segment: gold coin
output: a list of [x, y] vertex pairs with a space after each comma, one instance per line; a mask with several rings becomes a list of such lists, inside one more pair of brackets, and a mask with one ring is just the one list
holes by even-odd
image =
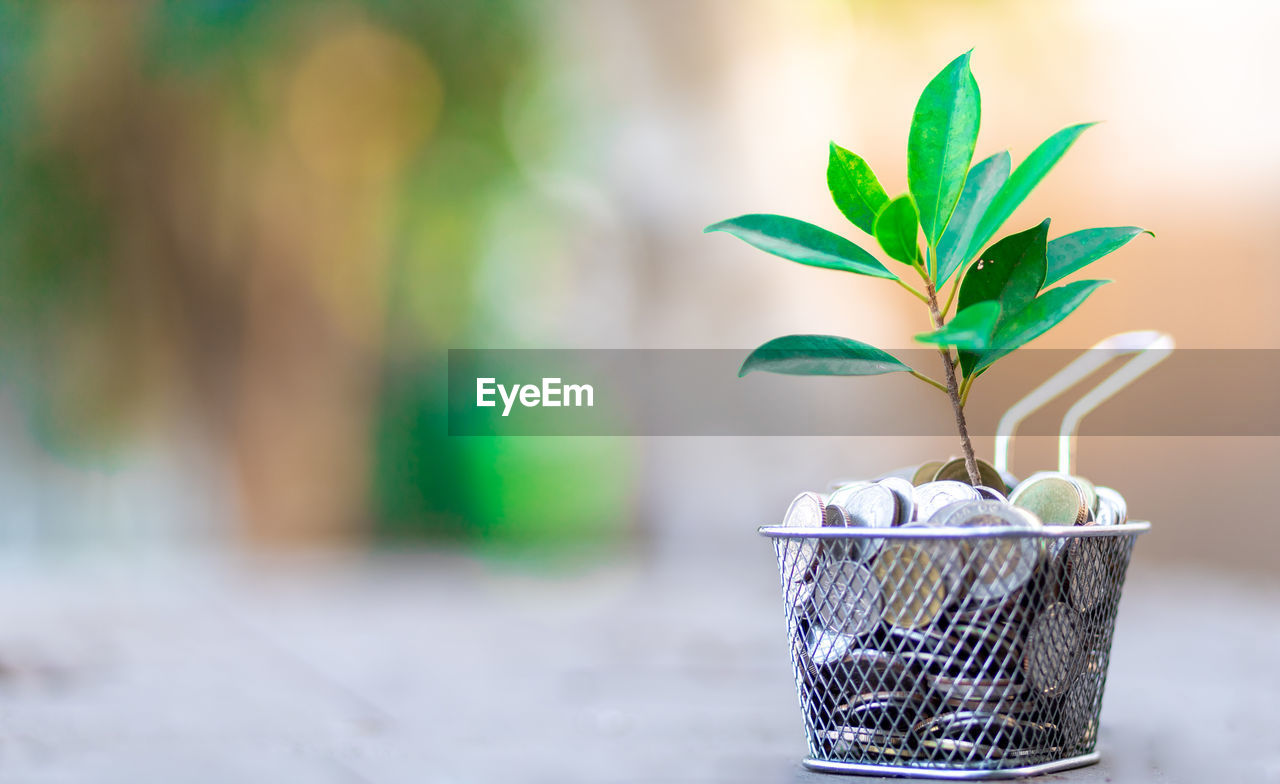
[[919, 486], [931, 481], [938, 470], [943, 465], [943, 461], [931, 461], [923, 464], [915, 471], [911, 481], [914, 486]]
[[940, 615], [948, 599], [949, 588], [944, 569], [929, 550], [909, 541], [886, 541], [874, 562], [873, 571], [882, 591], [884, 602], [882, 615], [884, 620], [897, 627], [909, 629], [928, 626]]
[[[969, 477], [964, 458], [956, 458], [940, 466], [932, 481], [952, 480], [970, 484]], [[1008, 488], [999, 472], [991, 465], [981, 460], [975, 460], [981, 481], [981, 485], [992, 488], [1004, 494], [1008, 494]]]
[[1018, 485], [1008, 498], [1012, 505], [1034, 513], [1044, 523], [1050, 525], [1079, 525], [1087, 521], [1090, 512], [1085, 493], [1080, 485], [1070, 477], [1063, 474], [1044, 473], [1032, 476]]

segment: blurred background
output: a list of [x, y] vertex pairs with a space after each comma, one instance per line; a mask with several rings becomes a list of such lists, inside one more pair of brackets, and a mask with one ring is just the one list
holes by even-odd
[[[1156, 232], [1097, 264], [1097, 276], [1116, 280], [1038, 346], [1081, 349], [1114, 332], [1151, 327], [1171, 332], [1183, 348], [1276, 348], [1280, 341], [1272, 218], [1280, 200], [1279, 108], [1265, 96], [1280, 63], [1273, 40], [1280, 11], [1272, 4], [1224, 0], [1208, 15], [1165, 4], [1105, 1], [1031, 4], [1009, 1], [882, 3], [863, 0], [648, 2], [485, 0], [140, 0], [0, 3], [0, 558], [22, 562], [101, 553], [133, 559], [179, 553], [444, 548], [486, 553], [508, 564], [575, 564], [764, 551], [753, 526], [778, 517], [796, 491], [956, 453], [952, 439], [449, 438], [445, 434], [447, 348], [749, 348], [782, 333], [831, 331], [894, 349], [923, 327], [915, 301], [886, 285], [785, 263], [700, 228], [740, 212], [782, 212], [855, 236], [828, 199], [823, 175], [829, 139], [864, 155], [893, 195], [905, 189], [905, 140], [915, 97], [940, 66], [969, 47], [984, 99], [978, 158], [1008, 146], [1016, 162], [1060, 126], [1099, 119], [1007, 226], [1020, 229], [1053, 215], [1056, 235], [1091, 226], [1138, 224]], [[1240, 547], [1241, 536], [1276, 538], [1273, 506], [1255, 489], [1273, 476], [1280, 454], [1274, 438], [1083, 439], [1080, 471], [1127, 494], [1132, 515], [1156, 522], [1138, 558], [1263, 572], [1273, 548]], [[1051, 464], [1053, 443], [1031, 438], [1014, 467], [1022, 475]], [[1137, 385], [1124, 394], [1159, 399], [1180, 392]]]

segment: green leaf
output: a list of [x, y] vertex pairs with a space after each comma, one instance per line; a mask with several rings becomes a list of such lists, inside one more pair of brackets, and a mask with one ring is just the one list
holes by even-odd
[[855, 244], [829, 231], [799, 220], [782, 216], [763, 214], [749, 214], [707, 226], [703, 232], [723, 231], [769, 253], [806, 265], [850, 272], [888, 279], [897, 279], [874, 256]]
[[1015, 210], [1072, 145], [1083, 131], [1097, 123], [1083, 123], [1060, 130], [1038, 146], [1013, 172], [985, 212], [968, 247], [967, 256], [971, 257], [990, 240]]
[[970, 53], [965, 53], [950, 63], [926, 86], [915, 108], [908, 139], [908, 186], [917, 206], [928, 245], [935, 247], [943, 233], [959, 198], [973, 154], [980, 122], [980, 96], [977, 84], [969, 68]]
[[895, 372], [911, 372], [910, 368], [889, 353], [864, 343], [843, 337], [823, 335], [790, 335], [769, 341], [753, 351], [744, 362], [739, 372], [740, 377], [755, 370], [794, 375], [874, 375]]
[[1027, 230], [1004, 237], [981, 254], [977, 263], [971, 266], [961, 281], [957, 307], [964, 309], [981, 301], [995, 300], [1000, 302], [1006, 314], [1011, 315], [1022, 309], [1037, 295], [1045, 282], [1047, 234], [1050, 221], [1047, 219], [1040, 224]]
[[1011, 166], [1009, 152], [1003, 151], [974, 165], [968, 174], [956, 208], [937, 247], [937, 287], [944, 285], [955, 271], [965, 265], [972, 257], [967, 253], [979, 222], [997, 193], [1008, 179]]
[[984, 354], [981, 360], [975, 368], [975, 372], [981, 372], [998, 359], [1045, 333], [1063, 320], [1076, 309], [1098, 288], [1112, 281], [1106, 280], [1084, 280], [1074, 282], [1046, 291], [1020, 312], [1005, 320], [998, 329], [993, 340], [993, 348]]
[[892, 200], [880, 213], [875, 222], [875, 235], [881, 247], [890, 257], [908, 264], [914, 264], [921, 258], [917, 241], [918, 231], [918, 216], [914, 203], [909, 195], [904, 195]]
[[889, 198], [870, 167], [861, 157], [831, 141], [827, 174], [827, 183], [834, 202], [843, 215], [856, 226], [868, 234], [874, 235], [875, 218], [888, 202]]
[[931, 333], [918, 334], [914, 337], [919, 342], [974, 351], [984, 351], [990, 347], [1001, 311], [1000, 303], [992, 300], [977, 303], [966, 309], [961, 310], [941, 328]]
[[[1012, 318], [1030, 303], [1042, 288], [1046, 272], [1046, 244], [1049, 219], [1037, 226], [1001, 239], [981, 254], [977, 263], [971, 266], [961, 281], [957, 309], [964, 310], [979, 302], [993, 300], [1000, 303], [1004, 319]], [[978, 365], [981, 355], [975, 352], [961, 351], [959, 357], [962, 370], [966, 376]]]
[[1154, 232], [1130, 226], [1086, 229], [1062, 236], [1048, 243], [1046, 285], [1057, 281], [1118, 249], [1140, 234], [1145, 233], [1155, 237]]

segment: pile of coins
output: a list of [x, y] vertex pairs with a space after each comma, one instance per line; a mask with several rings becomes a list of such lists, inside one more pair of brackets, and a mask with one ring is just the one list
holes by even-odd
[[1117, 492], [1071, 475], [1043, 472], [1016, 484], [980, 460], [981, 487], [968, 485], [963, 460], [928, 464], [876, 480], [835, 483], [828, 493], [801, 493], [788, 508], [783, 525], [802, 528], [947, 529], [914, 536], [801, 537], [776, 539], [798, 683], [814, 754], [824, 759], [880, 764], [937, 764], [990, 768], [993, 763], [1028, 764], [1091, 751], [1120, 585], [1132, 544], [1132, 536], [1036, 536], [1043, 526], [1112, 526], [1126, 522], [1126, 504]]

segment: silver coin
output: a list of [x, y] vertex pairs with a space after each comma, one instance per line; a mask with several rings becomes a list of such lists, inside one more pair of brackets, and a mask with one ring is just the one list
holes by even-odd
[[833, 718], [842, 724], [857, 725], [866, 723], [859, 721], [848, 721], [864, 709], [893, 706], [916, 709], [926, 707], [928, 703], [927, 693], [907, 688], [894, 689], [882, 684], [877, 688], [849, 696], [837, 703], [833, 711]]
[[872, 483], [861, 481], [855, 481], [842, 484], [834, 489], [828, 496], [827, 501], [828, 505], [835, 505], [843, 507], [852, 496], [861, 489], [870, 485]]
[[[788, 587], [807, 580], [817, 559], [818, 547], [818, 539], [780, 539], [780, 571], [788, 599], [794, 603], [793, 591]], [[783, 519], [784, 527], [817, 528], [823, 525], [825, 518], [825, 510], [821, 499], [816, 493], [806, 492], [797, 496], [791, 503]]]
[[910, 733], [896, 732], [859, 726], [855, 727], [844, 726], [833, 730], [822, 730], [819, 736], [831, 756], [835, 758], [871, 756], [878, 758], [892, 758], [901, 757], [911, 760], [916, 754]]
[[815, 666], [822, 667], [837, 663], [843, 659], [850, 650], [856, 646], [856, 640], [852, 636], [820, 627], [814, 627], [809, 636], [807, 643], [807, 654]]
[[[863, 542], [856, 539], [823, 539], [820, 548], [820, 555], [829, 560], [838, 560], [851, 558], [856, 560], [860, 558]], [[825, 509], [825, 516], [824, 527], [847, 527], [854, 524], [845, 510], [840, 506], [830, 503]]]
[[893, 492], [888, 488], [878, 483], [856, 489], [842, 505], [850, 517], [851, 524], [874, 528], [885, 528], [892, 527], [897, 519], [897, 502]]
[[[967, 598], [978, 604], [1002, 601], [1021, 588], [1032, 575], [1041, 556], [1043, 546], [1038, 538], [994, 538], [969, 540], [971, 573]], [[979, 500], [968, 503], [949, 506], [938, 516], [943, 525], [961, 527], [1011, 527], [1035, 529], [1041, 527], [1040, 520], [1024, 510], [997, 501]]]
[[947, 505], [961, 501], [979, 500], [981, 496], [976, 489], [969, 485], [958, 481], [937, 481], [918, 486], [913, 488], [913, 497], [915, 505], [915, 519], [921, 521], [929, 521], [935, 513]]
[[[881, 687], [857, 695], [836, 704], [832, 712], [832, 721], [861, 734], [869, 742], [906, 742], [913, 724], [917, 722], [922, 708], [926, 707], [927, 695], [908, 690], [894, 690]], [[883, 733], [892, 733], [895, 737], [888, 737]]]
[[1100, 500], [1097, 510], [1088, 524], [1092, 525], [1107, 526], [1112, 526], [1118, 524], [1118, 521], [1115, 510], [1106, 503]]
[[1107, 547], [1110, 543], [1106, 538], [1081, 538], [1072, 539], [1066, 549], [1066, 568], [1068, 579], [1068, 594], [1072, 605], [1078, 610], [1086, 613], [1097, 607], [1111, 591], [1111, 586], [1107, 571], [1108, 564]]
[[847, 527], [850, 523], [848, 515], [842, 507], [834, 504], [828, 504], [824, 510], [824, 527]]
[[1026, 683], [1020, 679], [1012, 677], [959, 677], [935, 674], [927, 676], [931, 687], [948, 706], [960, 708], [1016, 711], [1035, 705], [1028, 698]]
[[1099, 523], [1104, 509], [1113, 522], [1106, 524], [1124, 524], [1127, 520], [1127, 505], [1121, 494], [1111, 488], [1099, 485], [1096, 489], [1098, 499]]
[[983, 485], [974, 487], [984, 499], [997, 501], [1007, 503], [1008, 500], [1005, 494], [994, 488]]
[[1023, 756], [1043, 756], [1055, 753], [1054, 739], [1060, 734], [1057, 725], [1045, 722], [1035, 722], [1000, 713], [965, 709], [932, 717], [919, 722], [913, 729], [923, 749], [972, 758], [1017, 758]]
[[889, 477], [880, 480], [877, 484], [891, 491], [894, 496], [897, 507], [897, 513], [894, 525], [901, 526], [911, 521], [914, 517], [914, 487], [909, 480], [899, 477]]
[[1079, 612], [1067, 604], [1059, 602], [1049, 605], [1034, 622], [1029, 633], [1022, 663], [1024, 671], [1031, 685], [1045, 697], [1054, 697], [1065, 693], [1078, 673], [1082, 650], [1083, 630], [1083, 619]]
[[883, 597], [881, 587], [869, 569], [853, 560], [823, 562], [818, 570], [813, 601], [819, 620], [826, 629], [855, 637], [863, 635], [875, 629], [881, 622], [883, 610]]

